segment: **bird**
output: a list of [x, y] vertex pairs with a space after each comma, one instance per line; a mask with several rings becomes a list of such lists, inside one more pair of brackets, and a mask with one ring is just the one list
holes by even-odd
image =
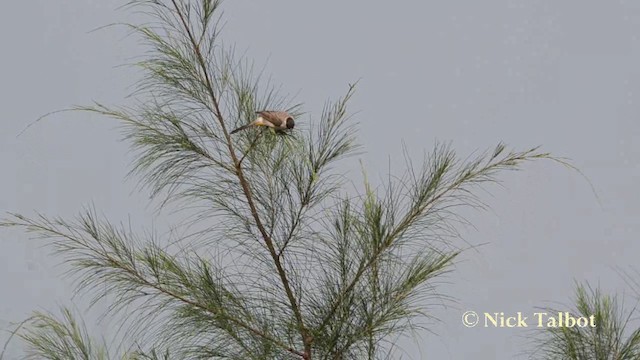
[[272, 128], [278, 132], [284, 132], [284, 130], [290, 130], [294, 128], [295, 124], [293, 117], [287, 112], [283, 111], [265, 111], [267, 110], [255, 112], [258, 116], [254, 121], [246, 125], [237, 128], [233, 130], [230, 134], [234, 134], [240, 131], [256, 126], [264, 126]]

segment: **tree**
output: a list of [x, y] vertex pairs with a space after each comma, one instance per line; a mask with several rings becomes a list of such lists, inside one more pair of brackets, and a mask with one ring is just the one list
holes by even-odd
[[[552, 360], [556, 359], [569, 360], [636, 360], [640, 358], [640, 328], [633, 330], [629, 329], [632, 319], [637, 315], [635, 306], [628, 312], [618, 297], [604, 294], [598, 289], [594, 289], [588, 285], [577, 284], [575, 295], [575, 309], [569, 313], [574, 317], [594, 318], [595, 327], [589, 326], [581, 326], [545, 327], [539, 330], [539, 336], [535, 339], [537, 350], [532, 353], [532, 358], [536, 358]], [[547, 309], [547, 313], [556, 314], [561, 312], [555, 309]]]
[[[334, 102], [328, 102], [309, 130], [296, 129], [289, 137], [270, 132], [251, 130], [231, 136], [229, 130], [252, 120], [257, 109], [282, 109], [290, 103], [255, 75], [248, 63], [219, 42], [219, 0], [135, 0], [128, 3], [153, 17], [148, 24], [128, 25], [148, 46], [147, 58], [136, 64], [146, 74], [134, 94], [135, 105], [118, 107], [98, 104], [76, 107], [71, 110], [97, 113], [119, 120], [137, 157], [132, 172], [164, 207], [198, 207], [199, 243], [207, 251], [163, 246], [159, 239], [141, 236], [97, 216], [94, 209], [85, 210], [74, 220], [14, 214], [1, 225], [23, 228], [47, 239], [77, 277], [78, 290], [92, 295], [92, 303], [108, 300], [109, 315], [125, 314], [121, 322], [133, 344], [119, 356], [138, 359], [180, 358], [271, 359], [332, 359], [381, 358], [393, 354], [393, 338], [418, 328], [428, 312], [421, 300], [432, 292], [431, 280], [447, 271], [461, 250], [451, 242], [459, 206], [484, 207], [472, 191], [481, 184], [495, 181], [497, 172], [518, 168], [525, 161], [552, 157], [536, 149], [511, 153], [501, 144], [474, 159], [462, 162], [448, 146], [437, 144], [418, 167], [406, 156], [407, 171], [376, 186], [365, 179], [362, 191], [353, 195], [345, 192], [345, 178], [334, 168], [338, 162], [358, 153], [355, 126], [346, 108], [356, 86], [350, 85], [346, 95]], [[62, 318], [39, 312], [26, 322], [19, 332], [33, 358], [62, 359], [105, 359], [111, 356], [105, 344], [97, 344], [67, 309]], [[299, 117], [301, 105], [292, 105], [285, 109]], [[184, 245], [195, 238], [186, 236], [170, 242]], [[107, 291], [96, 291], [96, 286], [106, 286]]]

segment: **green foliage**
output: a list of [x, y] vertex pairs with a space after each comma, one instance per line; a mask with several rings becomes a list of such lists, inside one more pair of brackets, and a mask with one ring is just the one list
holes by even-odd
[[95, 345], [95, 343], [89, 336], [84, 325], [77, 322], [69, 309], [62, 309], [62, 320], [57, 320], [53, 314], [36, 312], [28, 321], [29, 327], [20, 335], [28, 345], [29, 352], [26, 359], [61, 359], [105, 360], [109, 358], [105, 344]]
[[[532, 357], [541, 359], [584, 360], [636, 360], [640, 358], [640, 328], [633, 330], [629, 329], [631, 321], [637, 316], [635, 306], [628, 312], [617, 296], [609, 296], [601, 293], [600, 289], [594, 289], [588, 286], [578, 284], [576, 288], [575, 310], [570, 313], [575, 317], [595, 317], [595, 327], [551, 327], [543, 329], [536, 341], [537, 348]], [[559, 313], [553, 309], [548, 309], [548, 313]]]
[[[129, 3], [153, 18], [148, 24], [130, 26], [147, 46], [146, 58], [136, 64], [145, 74], [133, 96], [135, 104], [124, 107], [97, 104], [74, 108], [115, 118], [123, 125], [123, 135], [136, 154], [132, 172], [162, 205], [199, 210], [192, 222], [206, 228], [198, 234], [207, 251], [164, 248], [163, 243], [183, 244], [188, 238], [168, 239], [137, 235], [125, 227], [99, 218], [93, 209], [85, 210], [75, 221], [39, 216], [33, 219], [17, 213], [0, 225], [23, 228], [50, 240], [53, 248], [71, 268], [80, 291], [92, 296], [92, 302], [108, 302], [109, 315], [122, 315], [122, 329], [135, 344], [126, 356], [141, 359], [333, 359], [378, 358], [391, 354], [394, 338], [419, 328], [420, 320], [429, 316], [424, 299], [433, 293], [432, 280], [446, 272], [460, 251], [451, 241], [458, 206], [484, 206], [472, 193], [477, 185], [495, 181], [497, 172], [516, 168], [525, 161], [551, 157], [536, 150], [509, 153], [502, 144], [471, 161], [461, 162], [449, 147], [438, 144], [419, 167], [407, 157], [408, 170], [376, 187], [365, 181], [363, 194], [349, 197], [344, 190], [344, 178], [336, 169], [336, 164], [360, 151], [347, 107], [356, 86], [350, 85], [346, 95], [326, 105], [319, 119], [312, 119], [310, 129], [297, 128], [290, 137], [253, 129], [231, 136], [229, 130], [252, 120], [257, 109], [283, 109], [301, 117], [300, 107], [281, 96], [219, 40], [219, 1], [135, 1]], [[81, 359], [107, 358], [106, 351], [96, 350], [88, 336], [77, 325], [66, 311], [62, 322], [49, 315], [37, 315], [20, 335], [40, 358]]]

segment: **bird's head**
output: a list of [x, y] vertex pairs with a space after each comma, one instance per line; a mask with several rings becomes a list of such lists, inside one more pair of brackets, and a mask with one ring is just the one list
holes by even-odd
[[286, 128], [289, 129], [293, 129], [295, 125], [295, 123], [292, 117], [288, 117], [286, 120]]

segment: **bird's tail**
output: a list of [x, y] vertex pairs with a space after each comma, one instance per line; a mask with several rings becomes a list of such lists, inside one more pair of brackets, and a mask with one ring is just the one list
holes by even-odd
[[229, 134], [234, 134], [238, 132], [246, 129], [254, 125], [255, 124], [251, 123], [237, 128], [230, 132], [232, 133]]

